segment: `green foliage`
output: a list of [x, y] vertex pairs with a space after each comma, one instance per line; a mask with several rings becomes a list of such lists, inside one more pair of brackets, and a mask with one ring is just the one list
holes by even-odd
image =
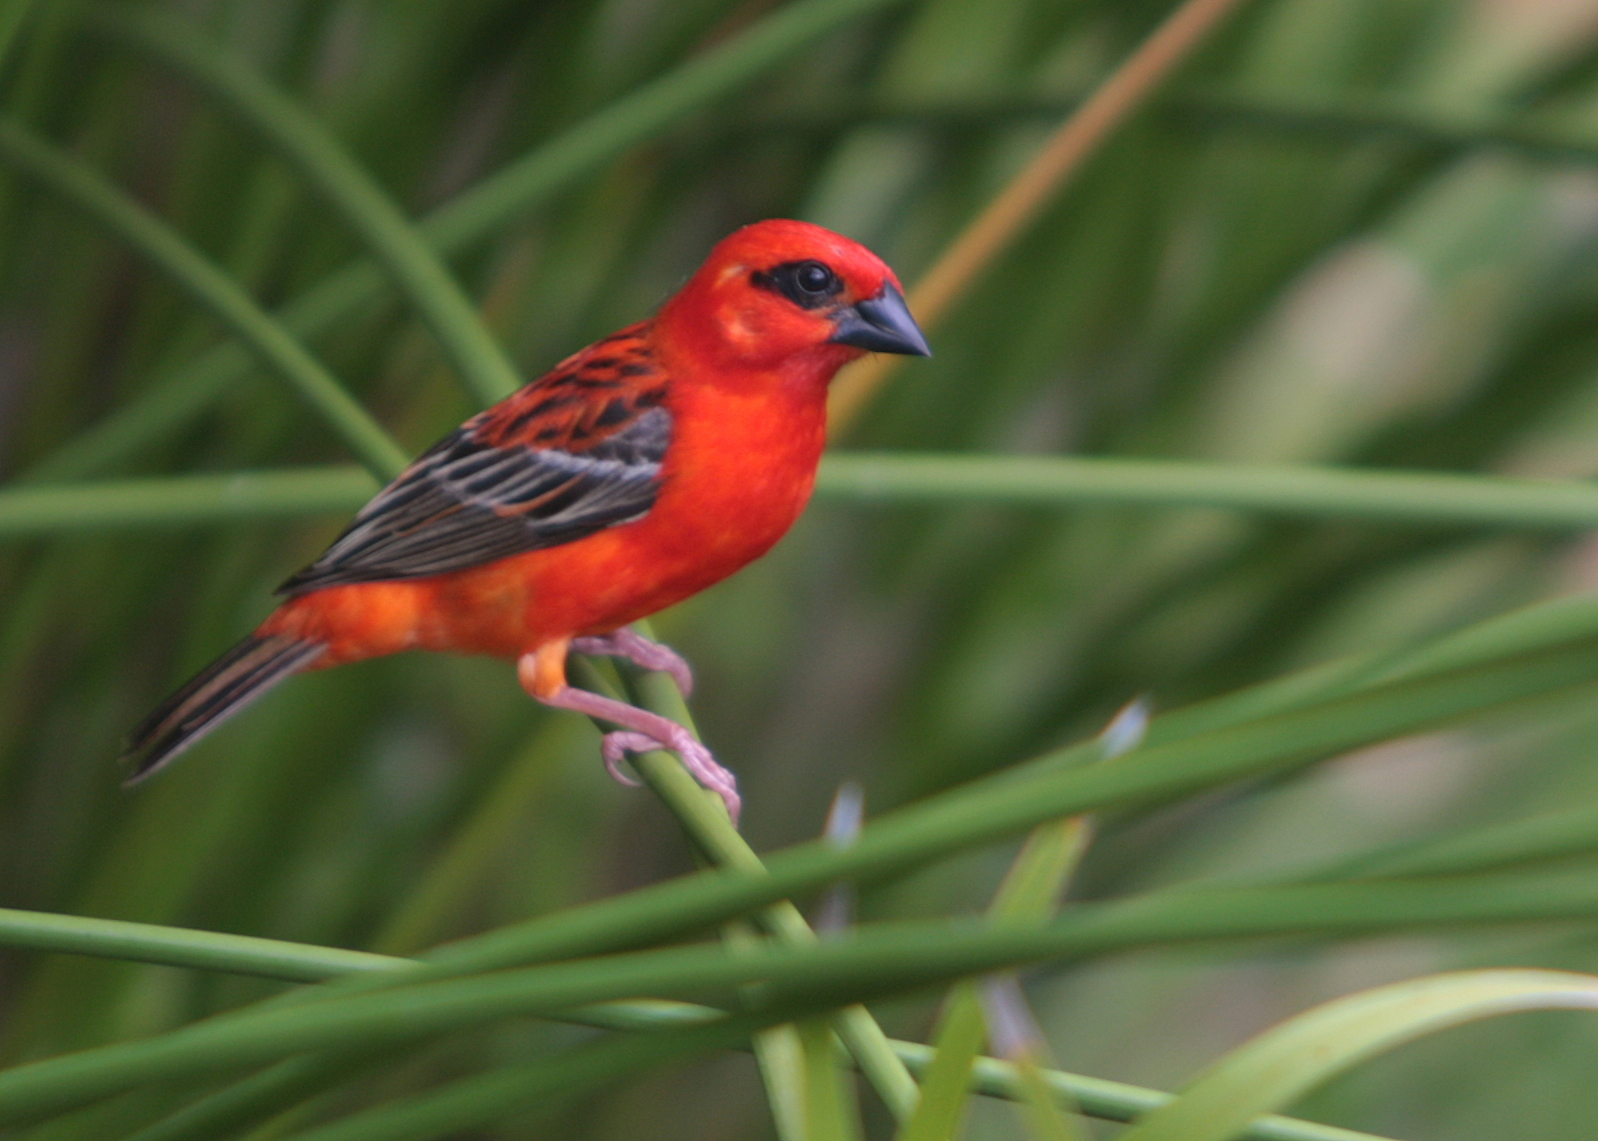
[[[118, 789], [119, 737], [165, 692], [266, 614], [272, 586], [321, 548], [382, 475], [513, 382], [650, 309], [726, 230], [763, 216], [802, 216], [865, 240], [912, 283], [1172, 5], [1088, 0], [555, 1], [0, 4], [0, 1062], [0, 1126], [28, 1139], [833, 1137], [1054, 1137], [1153, 1112], [1132, 1136], [1586, 1138], [1592, 1020], [1545, 1013], [1431, 1034], [1490, 1012], [1592, 1005], [1598, 842], [1598, 603], [1591, 599], [1598, 465], [1598, 21], [1583, 6], [1486, 0], [1254, 0], [1216, 34], [992, 265], [842, 440], [809, 515], [768, 559], [657, 621], [698, 670], [698, 726], [745, 791], [743, 836], [668, 755], [638, 759], [647, 792], [610, 783], [588, 726], [532, 706], [504, 664], [418, 655], [300, 677], [145, 786]], [[1016, 970], [1046, 1043], [982, 1032], [981, 977]], [[852, 844], [814, 839], [839, 781], [861, 781], [872, 812]], [[1159, 711], [1137, 749], [1099, 764], [1101, 725], [1140, 693]], [[858, 891], [858, 929], [816, 935], [799, 909], [842, 881]], [[669, 682], [590, 667], [582, 683], [685, 714]]]

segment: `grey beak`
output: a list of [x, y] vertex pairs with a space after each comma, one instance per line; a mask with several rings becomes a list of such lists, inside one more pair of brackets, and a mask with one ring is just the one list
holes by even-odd
[[904, 297], [891, 283], [886, 283], [876, 296], [837, 311], [833, 316], [836, 331], [828, 340], [872, 351], [920, 356], [932, 356], [924, 336], [909, 312]]

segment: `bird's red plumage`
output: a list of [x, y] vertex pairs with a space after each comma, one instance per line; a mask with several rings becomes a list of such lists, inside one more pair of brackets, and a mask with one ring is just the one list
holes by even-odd
[[[537, 698], [569, 708], [563, 660], [573, 637], [602, 635], [699, 592], [761, 555], [785, 533], [808, 500], [824, 439], [826, 388], [838, 368], [878, 340], [839, 332], [867, 306], [892, 298], [911, 341], [887, 351], [925, 352], [889, 269], [865, 248], [816, 226], [768, 220], [726, 237], [656, 316], [579, 351], [440, 442], [368, 505], [327, 553], [285, 585], [294, 594], [260, 625], [253, 638], [264, 646], [318, 646], [314, 661], [294, 668], [320, 668], [413, 648], [523, 658], [523, 681]], [[177, 706], [165, 722], [159, 710], [141, 729], [162, 758], [184, 747]]]

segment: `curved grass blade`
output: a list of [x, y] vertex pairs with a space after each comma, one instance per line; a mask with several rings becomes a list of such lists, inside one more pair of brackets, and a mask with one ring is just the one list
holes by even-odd
[[1121, 1134], [1123, 1141], [1222, 1141], [1237, 1136], [1251, 1118], [1284, 1107], [1337, 1073], [1406, 1042], [1468, 1021], [1520, 1011], [1555, 1009], [1598, 1009], [1598, 977], [1567, 972], [1505, 969], [1448, 973], [1377, 988], [1329, 1002], [1267, 1031], [1208, 1068], [1178, 1099]]

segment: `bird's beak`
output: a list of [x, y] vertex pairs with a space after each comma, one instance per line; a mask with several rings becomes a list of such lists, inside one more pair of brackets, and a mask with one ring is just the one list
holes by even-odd
[[832, 315], [836, 330], [828, 341], [849, 345], [870, 351], [922, 356], [932, 355], [924, 336], [909, 312], [904, 297], [890, 281], [873, 297], [835, 311]]

